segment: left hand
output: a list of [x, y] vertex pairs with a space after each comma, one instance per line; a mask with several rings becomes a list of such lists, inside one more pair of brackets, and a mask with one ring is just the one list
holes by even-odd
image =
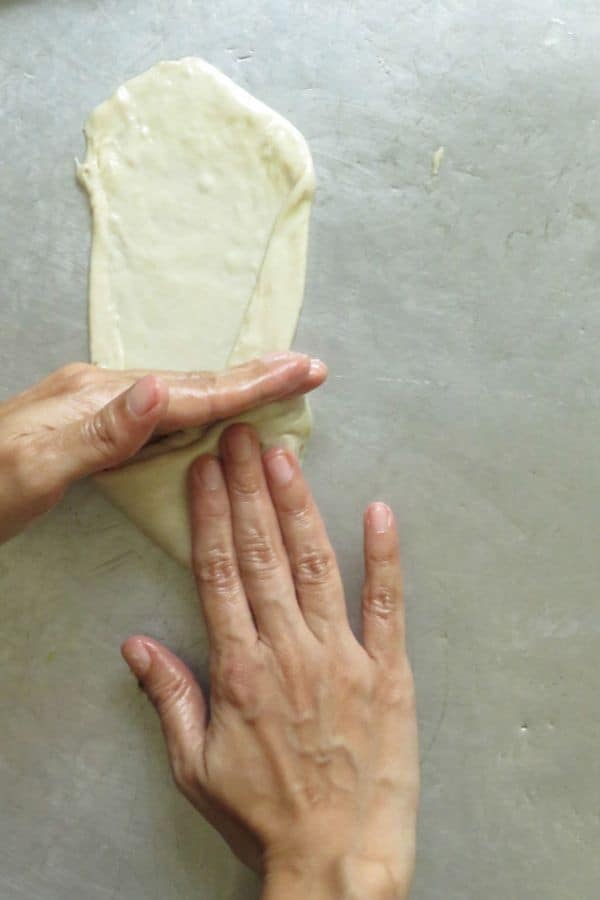
[[81, 363], [68, 365], [53, 373], [38, 384], [0, 405], [0, 543], [20, 531], [34, 518], [50, 509], [60, 498], [70, 483], [87, 475], [122, 464], [137, 453], [153, 436], [205, 425], [239, 414], [255, 406], [312, 390], [326, 378], [326, 366], [302, 354], [283, 352], [250, 362], [221, 373], [204, 372], [192, 373], [160, 372], [155, 375], [140, 371], [112, 371]]

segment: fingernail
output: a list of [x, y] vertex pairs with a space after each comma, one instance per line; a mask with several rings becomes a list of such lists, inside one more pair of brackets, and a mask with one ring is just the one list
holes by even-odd
[[382, 534], [388, 531], [391, 525], [392, 516], [391, 511], [387, 505], [381, 502], [375, 502], [369, 508], [368, 515], [369, 523], [376, 533]]
[[202, 461], [201, 465], [197, 470], [203, 485], [205, 489], [212, 492], [217, 490], [223, 485], [223, 479], [220, 465], [215, 458], [209, 458]]
[[282, 487], [290, 482], [294, 474], [294, 469], [287, 455], [283, 450], [269, 455], [265, 459], [265, 464], [271, 478], [276, 485]]
[[310, 364], [309, 374], [314, 377], [326, 375], [328, 370], [326, 364], [318, 358], [312, 358]]
[[243, 428], [232, 428], [226, 434], [226, 446], [231, 457], [234, 462], [245, 462], [251, 457], [253, 446], [251, 438], [247, 430]]
[[137, 643], [127, 649], [125, 659], [132, 672], [138, 679], [142, 679], [148, 671], [150, 667], [151, 659], [149, 652], [143, 644]]
[[157, 402], [157, 394], [156, 383], [153, 376], [146, 376], [134, 384], [127, 394], [127, 406], [131, 414], [137, 417], [141, 417], [148, 413]]

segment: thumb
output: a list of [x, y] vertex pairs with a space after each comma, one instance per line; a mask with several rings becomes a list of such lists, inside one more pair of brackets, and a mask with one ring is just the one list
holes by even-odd
[[123, 657], [156, 709], [160, 720], [167, 747], [172, 772], [178, 787], [191, 799], [197, 800], [199, 784], [203, 769], [203, 752], [207, 722], [207, 710], [201, 689], [192, 673], [182, 661], [159, 643], [147, 637], [135, 636], [125, 641], [121, 648]]
[[163, 381], [153, 375], [147, 375], [92, 415], [69, 425], [63, 434], [62, 455], [68, 470], [65, 474], [66, 481], [71, 481], [123, 463], [138, 452], [150, 438], [167, 409], [169, 401], [168, 387]]

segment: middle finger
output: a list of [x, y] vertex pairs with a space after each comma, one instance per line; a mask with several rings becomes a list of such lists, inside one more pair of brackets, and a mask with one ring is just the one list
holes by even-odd
[[298, 604], [290, 569], [277, 520], [264, 475], [259, 444], [254, 431], [247, 426], [238, 424], [229, 428], [222, 438], [222, 453], [231, 509], [234, 541], [239, 569], [247, 597], [253, 612], [259, 633], [269, 642], [288, 642], [290, 635], [306, 628]]

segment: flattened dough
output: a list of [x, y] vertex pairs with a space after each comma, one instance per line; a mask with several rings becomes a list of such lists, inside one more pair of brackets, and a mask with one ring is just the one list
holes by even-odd
[[[113, 96], [94, 110], [86, 124], [87, 154], [78, 174], [89, 195], [94, 217], [89, 296], [91, 357], [94, 363], [111, 368], [221, 369], [291, 345], [302, 302], [310, 206], [315, 186], [310, 152], [301, 134], [289, 123], [202, 60], [191, 58], [175, 62], [163, 62], [119, 88]], [[179, 561], [190, 564], [190, 546], [186, 494], [187, 469], [196, 455], [217, 450], [219, 436], [227, 422], [210, 429], [185, 431], [145, 450], [128, 466], [96, 477], [101, 488], [140, 528]], [[264, 444], [284, 444], [301, 453], [310, 432], [310, 413], [305, 399], [269, 405], [240, 418], [254, 423]]]

